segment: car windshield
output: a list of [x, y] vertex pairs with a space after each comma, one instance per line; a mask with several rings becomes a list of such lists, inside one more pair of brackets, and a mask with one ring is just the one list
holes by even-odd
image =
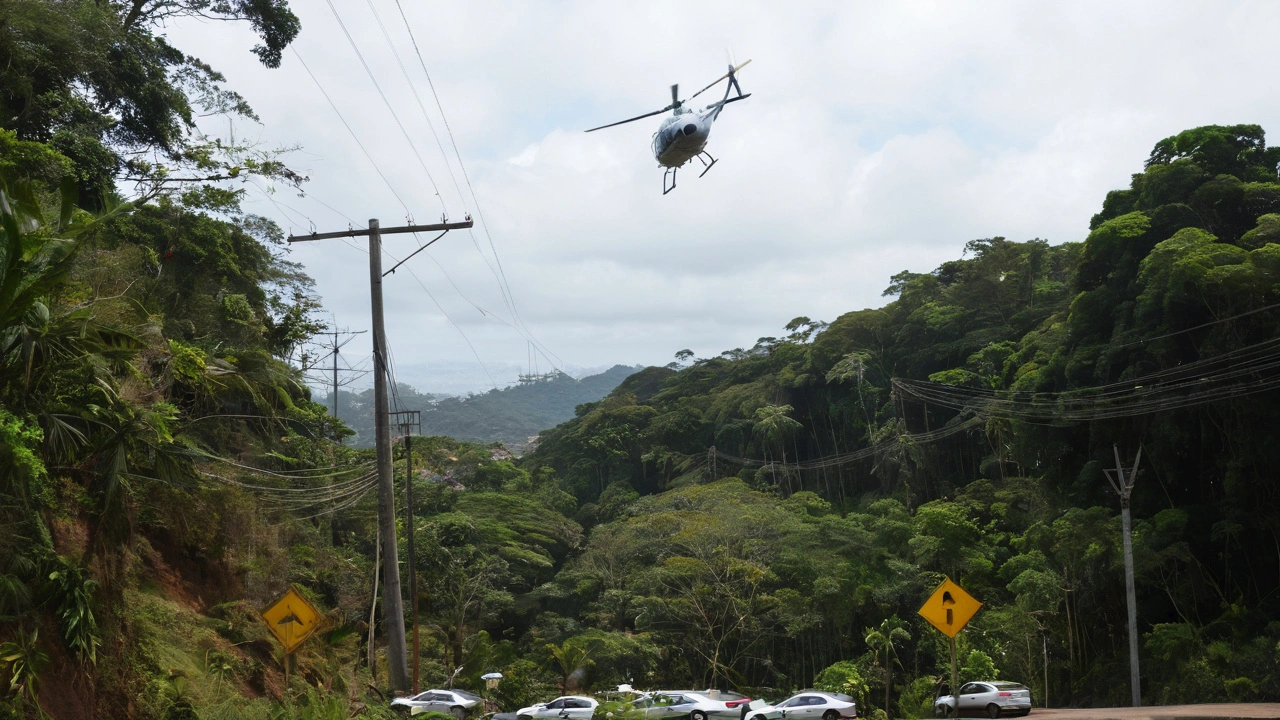
[[471, 693], [463, 690], [452, 690], [453, 693], [467, 700], [478, 702], [482, 701], [482, 698], [477, 695]]

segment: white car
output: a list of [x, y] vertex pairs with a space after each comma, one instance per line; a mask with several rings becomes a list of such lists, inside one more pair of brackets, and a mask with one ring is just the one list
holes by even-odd
[[540, 703], [518, 710], [516, 714], [518, 720], [529, 720], [545, 718], [557, 719], [568, 718], [575, 720], [590, 720], [598, 704], [597, 700], [584, 696], [565, 696], [546, 703]]
[[[1029, 688], [1018, 683], [1006, 682], [985, 681], [967, 683], [961, 686], [959, 693], [959, 715], [985, 714], [991, 718], [997, 718], [1004, 714], [1028, 715], [1031, 709], [1031, 700]], [[935, 702], [935, 715], [944, 716], [956, 715], [956, 698], [950, 694], [938, 698]]]
[[392, 709], [403, 713], [420, 714], [432, 711], [451, 714], [459, 720], [465, 718], [467, 711], [482, 703], [483, 699], [476, 695], [462, 690], [442, 690], [436, 689], [427, 691], [411, 697], [397, 698], [391, 701]]
[[681, 691], [682, 696], [694, 702], [689, 714], [689, 720], [708, 720], [708, 718], [718, 718], [722, 720], [740, 720], [743, 716], [743, 709], [751, 702], [751, 698], [736, 693], [712, 689], [705, 691]]
[[754, 706], [747, 712], [746, 720], [838, 720], [842, 718], [857, 718], [856, 704], [852, 697], [843, 694], [812, 690], [804, 690], [773, 706], [768, 705]]

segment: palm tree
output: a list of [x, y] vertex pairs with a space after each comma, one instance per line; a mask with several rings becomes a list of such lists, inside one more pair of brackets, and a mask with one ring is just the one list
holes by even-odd
[[549, 643], [545, 647], [561, 674], [562, 682], [562, 690], [565, 694], [570, 692], [570, 682], [576, 672], [586, 669], [591, 662], [590, 658], [591, 648], [583, 643], [576, 643], [571, 638], [558, 645]]
[[892, 685], [892, 668], [894, 663], [898, 662], [896, 652], [896, 642], [910, 640], [911, 636], [904, 627], [905, 623], [895, 614], [882, 622], [878, 628], [866, 628], [865, 642], [873, 649], [877, 665], [882, 650], [884, 655], [885, 687], [885, 713], [889, 714], [890, 693]]
[[786, 478], [786, 468], [787, 462], [785, 448], [786, 442], [789, 437], [802, 428], [801, 423], [789, 417], [788, 413], [792, 412], [793, 408], [789, 405], [767, 405], [756, 410], [755, 415], [757, 419], [753, 429], [755, 433], [763, 440], [766, 450], [766, 456], [771, 445], [781, 446], [782, 454], [783, 477]]

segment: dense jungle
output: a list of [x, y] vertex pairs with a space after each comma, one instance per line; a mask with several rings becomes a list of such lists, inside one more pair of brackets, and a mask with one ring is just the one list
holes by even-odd
[[[776, 700], [795, 688], [819, 687], [854, 694], [864, 717], [928, 717], [936, 681], [949, 667], [947, 643], [915, 610], [945, 576], [985, 603], [959, 640], [963, 679], [1009, 679], [1029, 685], [1038, 707], [1126, 704], [1129, 688], [1120, 504], [1103, 471], [1142, 453], [1131, 502], [1144, 701], [1280, 700], [1280, 516], [1276, 333], [1280, 303], [1280, 154], [1257, 125], [1197, 127], [1156, 142], [1147, 162], [1103, 200], [1082, 242], [980, 238], [933, 271], [888, 277], [885, 305], [822, 321], [798, 316], [776, 336], [705, 359], [681, 350], [668, 366], [642, 369], [515, 458], [500, 445], [426, 436], [412, 441], [413, 508], [400, 507], [400, 557], [418, 570], [422, 686], [470, 688], [506, 711], [568, 691], [712, 686]], [[341, 443], [353, 433], [312, 400], [295, 356], [323, 324], [309, 277], [289, 259], [280, 228], [241, 209], [245, 179], [300, 186], [285, 151], [208, 140], [194, 128], [203, 113], [254, 116], [212, 67], [172, 46], [159, 30], [175, 14], [203, 14], [251, 24], [262, 40], [252, 51], [270, 68], [301, 28], [284, 0], [144, 3], [17, 0], [0, 6], [0, 528], [0, 718], [330, 718], [391, 716], [376, 591], [376, 510], [371, 451]], [[257, 614], [292, 584], [325, 614], [325, 628], [294, 653], [291, 671]], [[403, 492], [411, 461], [398, 441], [394, 474]], [[491, 670], [504, 674], [494, 689], [480, 679]]]

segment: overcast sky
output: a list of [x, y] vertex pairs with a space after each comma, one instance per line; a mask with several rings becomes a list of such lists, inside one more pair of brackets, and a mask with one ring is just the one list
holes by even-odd
[[[1280, 3], [1129, 2], [797, 2], [433, 2], [402, 0], [489, 230], [451, 233], [386, 280], [387, 329], [399, 379], [425, 391], [464, 392], [508, 384], [536, 360], [538, 370], [666, 363], [683, 347], [703, 358], [777, 334], [796, 315], [831, 321], [844, 312], [881, 305], [890, 274], [930, 271], [977, 237], [1081, 241], [1107, 190], [1126, 186], [1156, 141], [1184, 129], [1207, 124], [1257, 123], [1277, 129]], [[189, 20], [167, 29], [171, 42], [218, 68], [259, 113], [261, 125], [238, 121], [234, 132], [267, 145], [298, 145], [289, 161], [310, 177], [304, 196], [259, 180], [246, 185], [249, 208], [296, 232], [341, 230], [377, 217], [383, 226], [403, 225], [408, 211], [419, 224], [477, 212], [395, 0], [335, 0], [334, 5], [410, 138], [411, 147], [361, 65], [326, 0], [290, 0], [303, 29], [280, 69], [268, 71], [248, 51], [256, 41], [247, 27]], [[714, 127], [708, 149], [720, 162], [702, 179], [688, 166], [668, 196], [648, 142], [661, 117], [589, 134], [582, 130], [663, 107], [676, 81], [684, 97], [724, 73], [728, 55], [753, 61], [739, 76], [751, 99], [729, 106]], [[361, 241], [304, 243], [292, 249], [340, 326], [363, 330], [369, 326], [368, 260]], [[307, 63], [378, 166], [368, 160], [297, 59]], [[386, 237], [385, 268], [417, 247], [411, 235]], [[367, 333], [347, 346], [352, 363], [370, 352]], [[504, 274], [519, 319], [514, 319], [496, 277]], [[208, 131], [227, 133], [226, 121], [205, 121]], [[417, 99], [440, 136], [438, 146]]]

